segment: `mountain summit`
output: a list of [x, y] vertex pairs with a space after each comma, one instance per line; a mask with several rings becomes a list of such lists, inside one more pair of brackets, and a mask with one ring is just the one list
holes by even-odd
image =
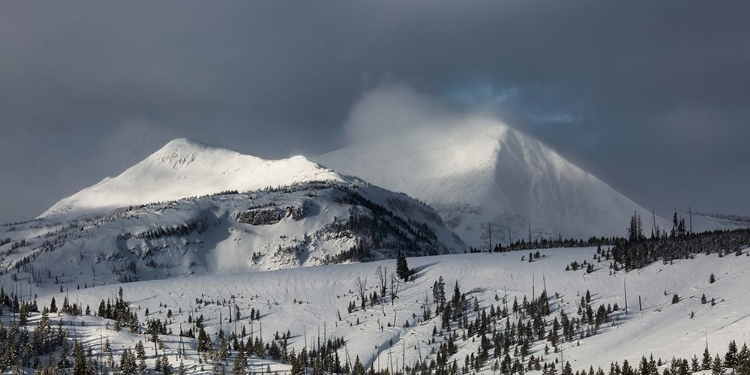
[[592, 236], [624, 235], [630, 217], [636, 212], [642, 216], [648, 233], [652, 222], [650, 213], [594, 176], [569, 162], [540, 142], [504, 124], [490, 118], [472, 117], [455, 126], [427, 127], [406, 131], [386, 141], [361, 143], [314, 158], [318, 163], [345, 173], [355, 175], [391, 190], [404, 192], [434, 207], [450, 227], [470, 246], [488, 247], [491, 232], [493, 244], [510, 240], [566, 237], [585, 238]]
[[341, 176], [300, 156], [279, 160], [267, 160], [229, 150], [211, 146], [185, 138], [180, 138], [171, 141], [144, 160], [113, 178], [107, 178], [96, 184], [58, 202], [39, 217], [58, 215], [77, 216], [83, 214], [102, 214], [116, 208], [162, 201], [169, 201], [187, 197], [217, 193], [223, 191], [236, 190], [241, 192], [307, 181], [342, 181]]

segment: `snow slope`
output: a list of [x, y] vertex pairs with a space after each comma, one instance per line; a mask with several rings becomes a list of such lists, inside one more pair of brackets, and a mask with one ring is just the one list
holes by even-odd
[[428, 206], [405, 195], [383, 189], [351, 176], [344, 176], [299, 157], [276, 161], [270, 161], [204, 145], [187, 139], [177, 139], [115, 178], [109, 178], [59, 202], [37, 219], [0, 229], [0, 274], [22, 266], [39, 283], [39, 275], [64, 263], [69, 269], [57, 275], [68, 283], [84, 278], [84, 273], [93, 275], [95, 284], [166, 278], [177, 276], [222, 274], [325, 264], [393, 258], [401, 251], [412, 256], [465, 252], [468, 248], [457, 235], [445, 227], [438, 214]]
[[685, 220], [688, 227], [692, 224], [692, 230], [695, 232], [722, 230], [730, 230], [750, 227], [750, 218], [739, 215], [730, 215], [710, 213], [692, 212], [692, 214], [688, 211], [678, 211], [678, 217]]
[[[395, 258], [399, 250], [414, 256], [463, 252], [468, 248], [457, 236], [445, 227], [435, 211], [414, 199], [379, 188], [352, 177], [341, 177], [341, 181], [304, 182], [278, 188], [258, 190], [246, 193], [226, 193], [123, 208], [95, 218], [85, 216], [69, 219], [62, 223], [53, 220], [55, 216], [0, 229], [0, 237], [9, 241], [0, 247], [0, 273], [13, 271], [21, 265], [40, 283], [64, 281], [78, 284], [92, 277], [88, 282], [97, 284], [201, 275], [223, 274], [335, 263]], [[54, 280], [38, 276], [56, 269], [60, 271]]]
[[[674, 356], [691, 358], [693, 354], [700, 356], [707, 341], [712, 354], [724, 352], [729, 341], [750, 342], [750, 307], [744, 287], [750, 275], [750, 256], [699, 256], [694, 259], [679, 260], [670, 265], [657, 262], [641, 270], [609, 274], [607, 262], [597, 263], [594, 273], [563, 271], [568, 263], [593, 259], [596, 248], [541, 250], [542, 258], [531, 263], [521, 258], [526, 252], [468, 254], [410, 258], [407, 262], [418, 272], [415, 281], [403, 284], [396, 300], [349, 313], [346, 306], [357, 299], [355, 284], [358, 277], [369, 277], [368, 294], [378, 290], [375, 270], [379, 266], [395, 269], [394, 261], [283, 270], [267, 272], [130, 283], [122, 285], [126, 300], [132, 301], [142, 322], [147, 308], [151, 317], [165, 319], [169, 310], [173, 312], [170, 328], [174, 331], [188, 326], [188, 312], [205, 317], [207, 330], [214, 340], [220, 327], [230, 333], [243, 327], [269, 342], [276, 333], [291, 332], [290, 346], [298, 352], [304, 347], [313, 348], [317, 336], [344, 337], [347, 346], [339, 350], [341, 361], [359, 359], [376, 369], [400, 368], [405, 360], [409, 366], [420, 358], [435, 359], [435, 352], [444, 341], [443, 335], [432, 336], [433, 327], [441, 328], [441, 318], [433, 315], [427, 322], [421, 319], [425, 308], [435, 309], [431, 287], [442, 275], [449, 295], [456, 281], [470, 303], [476, 298], [479, 309], [502, 308], [506, 294], [509, 307], [515, 297], [520, 302], [547, 289], [552, 311], [546, 322], [548, 330], [554, 318], [560, 319], [562, 310], [570, 317], [578, 317], [577, 311], [581, 298], [590, 290], [594, 311], [600, 305], [629, 305], [629, 315], [620, 310], [611, 314], [611, 322], [604, 324], [595, 335], [561, 343], [562, 353], [544, 354], [545, 340], [535, 342], [529, 353], [548, 362], [560, 357], [571, 362], [574, 371], [600, 367], [607, 371], [610, 362], [626, 359], [635, 367], [643, 354], [667, 361]], [[100, 300], [116, 295], [118, 285], [75, 290], [70, 284], [62, 284], [67, 292], [59, 293], [57, 284], [38, 288], [40, 305], [48, 305], [53, 296], [59, 303], [65, 296], [84, 305], [97, 306]], [[139, 337], [114, 331], [89, 320], [81, 333], [94, 341], [102, 334], [116, 339], [117, 348], [132, 346]], [[475, 336], [458, 340], [458, 351], [452, 356], [462, 367], [465, 356], [476, 353], [480, 339]], [[230, 323], [227, 317], [234, 297], [243, 315], [239, 322]], [[170, 355], [176, 353], [177, 337], [168, 335], [165, 340]], [[198, 373], [197, 357], [193, 351], [185, 362]], [[249, 321], [250, 309], [260, 310], [261, 321]], [[506, 318], [498, 318], [494, 330], [505, 331]], [[702, 294], [716, 301], [716, 306], [699, 302]], [[680, 302], [671, 304], [673, 293], [680, 295]], [[81, 318], [64, 317], [65, 322], [78, 322]], [[453, 324], [459, 337], [467, 332]], [[715, 284], [708, 281], [711, 273], [717, 276]], [[488, 363], [480, 372], [492, 373]], [[627, 302], [622, 291], [627, 283]], [[511, 313], [510, 322], [515, 323], [517, 316]], [[478, 314], [469, 312], [470, 321]], [[289, 370], [280, 365], [273, 368]]]
[[341, 176], [317, 165], [300, 156], [276, 161], [266, 160], [224, 149], [212, 147], [190, 139], [180, 138], [172, 141], [146, 159], [113, 178], [107, 178], [96, 184], [58, 202], [39, 217], [58, 216], [73, 217], [85, 214], [97, 215], [105, 213], [115, 208], [158, 202], [170, 201], [182, 198], [217, 193], [222, 191], [235, 190], [242, 192], [306, 181], [322, 180], [341, 181]]
[[[472, 116], [453, 126], [417, 128], [383, 142], [361, 143], [314, 158], [316, 162], [348, 174], [352, 174], [394, 191], [402, 191], [433, 206], [447, 223], [467, 244], [486, 248], [489, 241], [488, 223], [491, 223], [493, 243], [528, 238], [530, 230], [532, 238], [555, 237], [624, 236], [630, 217], [637, 212], [643, 217], [646, 234], [650, 232], [652, 222], [650, 213], [597, 178], [572, 164], [538, 141], [493, 119]], [[661, 219], [657, 219], [662, 229], [666, 226]]]

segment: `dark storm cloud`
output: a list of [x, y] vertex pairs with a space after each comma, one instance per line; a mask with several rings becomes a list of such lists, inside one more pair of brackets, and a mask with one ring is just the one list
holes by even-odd
[[366, 91], [385, 82], [403, 82], [427, 96], [454, 99], [457, 105], [491, 105], [501, 118], [535, 136], [646, 207], [671, 208], [691, 205], [710, 210], [750, 214], [747, 162], [750, 158], [750, 90], [749, 5], [742, 2], [552, 2], [514, 1], [468, 2], [177, 2], [48, 2], [8, 1], [0, 5], [0, 174], [0, 222], [33, 217], [61, 198], [132, 165], [173, 137], [183, 136], [265, 157], [280, 157], [298, 153], [317, 154], [339, 147], [347, 138], [341, 133], [349, 110]]

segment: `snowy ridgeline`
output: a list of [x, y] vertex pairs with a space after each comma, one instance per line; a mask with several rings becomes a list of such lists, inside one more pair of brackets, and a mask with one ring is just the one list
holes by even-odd
[[404, 195], [393, 193], [352, 179], [340, 182], [336, 181], [307, 182], [279, 188], [267, 189], [242, 194], [235, 192], [130, 207], [92, 218], [85, 216], [59, 223], [50, 219], [39, 219], [23, 224], [3, 228], [0, 236], [9, 238], [0, 248], [0, 280], [28, 280], [36, 287], [52, 284], [87, 286], [195, 275], [220, 274], [393, 258], [401, 251], [410, 256], [461, 253], [467, 248], [454, 234], [445, 228], [437, 214], [430, 208]]
[[[30, 367], [36, 360], [34, 345], [41, 345], [40, 365], [66, 357], [74, 368], [77, 341], [81, 358], [127, 371], [142, 364], [152, 370], [163, 365], [165, 357], [174, 372], [181, 364], [187, 373], [240, 372], [237, 360], [246, 361], [245, 372], [294, 372], [303, 365], [335, 371], [368, 369], [393, 373], [425, 366], [433, 371], [484, 372], [521, 372], [542, 373], [554, 363], [556, 373], [564, 372], [566, 362], [573, 371], [602, 368], [606, 374], [616, 360], [622, 375], [639, 366], [643, 356], [655, 358], [647, 367], [680, 373], [683, 363], [672, 358], [686, 358], [687, 373], [691, 372], [695, 354], [702, 369], [704, 349], [708, 343], [712, 364], [718, 354], [723, 362], [729, 341], [736, 340], [739, 348], [750, 339], [750, 310], [745, 289], [750, 273], [750, 260], [745, 249], [740, 255], [698, 255], [693, 259], [674, 260], [672, 265], [657, 262], [629, 273], [611, 270], [605, 253], [610, 249], [583, 248], [542, 250], [529, 261], [528, 252], [466, 254], [413, 258], [407, 260], [414, 273], [409, 282], [391, 278], [397, 262], [390, 260], [358, 264], [313, 267], [229, 275], [192, 277], [76, 289], [70, 283], [33, 288], [38, 309], [49, 307], [54, 297], [58, 313], [48, 313], [49, 327], [40, 338], [22, 328], [16, 336], [10, 335], [20, 318], [29, 330], [45, 326], [39, 313], [12, 314], [10, 306], [3, 307], [4, 350], [17, 347], [16, 358], [26, 358]], [[4, 283], [4, 294], [17, 290], [22, 297], [30, 295], [28, 282]], [[593, 265], [589, 270], [564, 271], [572, 263]], [[30, 344], [20, 344], [26, 334]]]

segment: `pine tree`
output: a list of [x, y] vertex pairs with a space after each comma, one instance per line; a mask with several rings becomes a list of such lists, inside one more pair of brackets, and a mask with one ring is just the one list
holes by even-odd
[[398, 277], [407, 282], [410, 276], [411, 276], [411, 272], [408, 266], [407, 261], [405, 255], [402, 251], [399, 251], [397, 259], [396, 272]]
[[565, 365], [563, 371], [561, 375], [573, 375], [572, 367], [568, 360]]
[[441, 314], [441, 319], [442, 323], [441, 326], [443, 329], [448, 329], [450, 328], [451, 310], [450, 304], [449, 304], [445, 306], [444, 307]]
[[724, 360], [725, 367], [731, 368], [735, 368], [737, 364], [737, 360], [738, 350], [736, 343], [733, 339], [729, 345], [728, 350], [725, 355], [725, 362]]
[[211, 340], [207, 333], [205, 331], [202, 325], [199, 329], [198, 336], [198, 351], [201, 352], [207, 352], [211, 350], [212, 349], [212, 345]]
[[685, 237], [687, 231], [685, 222], [684, 218], [682, 219], [680, 219], [678, 226], [678, 233], [679, 237]]
[[161, 372], [165, 375], [171, 375], [172, 373], [172, 369], [167, 356], [165, 353], [162, 357], [161, 366]]
[[638, 241], [644, 238], [643, 234], [642, 223], [640, 216], [636, 211], [630, 221], [630, 225], [628, 229], [628, 233], [627, 233], [629, 241], [634, 242]]
[[551, 329], [549, 334], [548, 339], [552, 346], [556, 347], [558, 343], [559, 338], [558, 337], [558, 330], [560, 329], [560, 325], [557, 319], [557, 317], [555, 317], [553, 323], [552, 329]]
[[74, 358], [74, 362], [72, 374], [75, 375], [86, 375], [86, 361], [84, 356], [84, 352], [82, 344], [77, 341], [74, 343], [73, 354]]
[[691, 361], [691, 370], [693, 373], [701, 371], [701, 368], [699, 360], [697, 356], [698, 355], [694, 355]]
[[433, 288], [433, 299], [439, 308], [441, 306], [445, 303], [445, 284], [441, 275], [438, 280], [434, 283]]
[[234, 374], [237, 375], [245, 375], [245, 369], [246, 365], [245, 360], [245, 356], [244, 351], [242, 347], [240, 347], [237, 353], [234, 364], [232, 369]]
[[130, 349], [126, 349], [121, 356], [120, 367], [121, 371], [123, 375], [135, 375], [137, 370], [136, 360], [135, 356]]
[[707, 370], [711, 369], [711, 357], [707, 346], [706, 346], [703, 353], [702, 360], [702, 370]]
[[649, 366], [647, 358], [644, 356], [642, 356], [639, 367], [638, 371], [639, 375], [649, 375]]
[[737, 359], [737, 365], [736, 370], [737, 374], [742, 375], [750, 375], [750, 351], [745, 343], [742, 348], [738, 354]]
[[725, 370], [724, 364], [718, 354], [717, 354], [714, 359], [713, 364], [711, 368], [712, 372], [712, 375], [723, 375]]
[[138, 371], [143, 374], [146, 370], [147, 369], [145, 359], [145, 348], [143, 343], [140, 339], [139, 341], [135, 347], [135, 355], [137, 359], [139, 362], [138, 367]]
[[363, 365], [360, 361], [359, 356], [357, 356], [352, 371], [352, 375], [365, 375], [365, 370]]
[[460, 291], [458, 282], [456, 281], [455, 285], [454, 286], [454, 291], [452, 299], [452, 305], [455, 310], [461, 310], [461, 302], [462, 296]]

